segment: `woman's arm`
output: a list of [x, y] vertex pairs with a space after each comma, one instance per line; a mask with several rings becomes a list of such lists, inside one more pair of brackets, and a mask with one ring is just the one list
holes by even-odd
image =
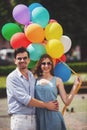
[[64, 88], [64, 85], [61, 79], [57, 78], [57, 87], [59, 91], [61, 97], [65, 105], [69, 105], [74, 97], [75, 95], [75, 91], [77, 87], [81, 81], [81, 79], [78, 75], [78, 77], [76, 77], [75, 81], [71, 90], [69, 94], [67, 94]]

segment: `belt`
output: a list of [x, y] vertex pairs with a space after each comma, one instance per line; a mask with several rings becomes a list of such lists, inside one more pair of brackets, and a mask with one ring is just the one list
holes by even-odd
[[27, 119], [29, 118], [29, 119], [37, 116], [35, 115], [22, 115], [16, 114], [12, 114], [12, 117], [15, 117]]

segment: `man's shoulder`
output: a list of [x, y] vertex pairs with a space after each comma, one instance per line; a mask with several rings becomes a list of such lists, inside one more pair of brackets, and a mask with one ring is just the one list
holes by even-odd
[[7, 78], [11, 77], [15, 77], [13, 76], [17, 75], [17, 73], [16, 69], [14, 70], [10, 73], [8, 74]]

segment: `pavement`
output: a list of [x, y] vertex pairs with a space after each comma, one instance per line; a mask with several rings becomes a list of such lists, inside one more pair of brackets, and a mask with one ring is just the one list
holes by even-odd
[[[66, 127], [67, 125], [67, 130], [87, 130], [87, 108], [84, 109], [84, 107], [83, 107], [84, 111], [77, 111], [75, 107], [75, 105], [77, 106], [77, 104], [76, 104], [73, 105], [72, 102], [71, 104], [66, 110], [63, 116], [65, 121]], [[10, 117], [8, 116], [7, 109], [8, 109], [7, 106], [7, 100], [6, 98], [2, 98], [1, 100], [0, 98], [0, 130], [10, 130]], [[79, 95], [75, 96], [74, 100], [76, 100], [76, 98], [77, 98], [80, 100], [78, 101], [83, 100], [83, 102], [86, 102], [87, 100], [87, 94], [83, 94], [85, 95]], [[61, 111], [62, 110], [61, 108], [62, 104], [60, 107]], [[84, 97], [84, 100], [81, 98]], [[83, 103], [85, 104], [86, 107], [87, 105], [87, 104]], [[80, 103], [79, 106], [81, 105]]]

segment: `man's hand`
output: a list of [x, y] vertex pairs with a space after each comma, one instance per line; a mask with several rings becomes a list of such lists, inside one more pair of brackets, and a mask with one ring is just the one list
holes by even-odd
[[59, 110], [59, 104], [57, 100], [53, 101], [47, 102], [44, 104], [46, 104], [46, 108], [50, 110], [57, 111]]

